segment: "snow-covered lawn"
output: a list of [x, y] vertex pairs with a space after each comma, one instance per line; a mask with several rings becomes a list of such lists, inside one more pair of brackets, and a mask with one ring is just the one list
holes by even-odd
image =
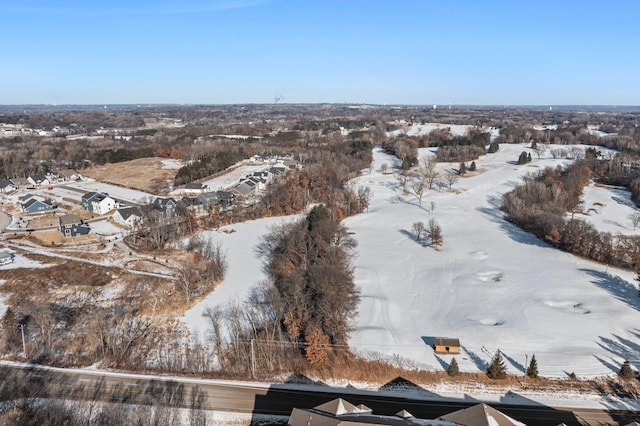
[[270, 226], [297, 219], [297, 216], [268, 218], [240, 223], [223, 227], [216, 231], [206, 231], [201, 235], [221, 244], [226, 256], [228, 264], [226, 275], [222, 283], [211, 293], [185, 313], [183, 319], [201, 342], [207, 333], [207, 322], [202, 315], [209, 307], [213, 308], [217, 306], [224, 308], [235, 302], [239, 303], [246, 299], [251, 289], [257, 286], [267, 276], [263, 273], [261, 260], [255, 255], [255, 248], [260, 242], [260, 238], [269, 231]]
[[[88, 179], [86, 180], [66, 183], [65, 186], [77, 188], [90, 192], [103, 192], [109, 194], [109, 196], [126, 201], [143, 204], [152, 200], [155, 196], [145, 192], [93, 180]], [[79, 200], [83, 194], [76, 193], [75, 197]], [[56, 190], [54, 186], [54, 191]]]
[[640, 231], [634, 229], [633, 224], [628, 215], [639, 212], [638, 211], [631, 199], [631, 195], [628, 189], [622, 188], [597, 186], [592, 183], [584, 189], [582, 210], [584, 214], [576, 214], [575, 217], [585, 220], [593, 224], [598, 230], [615, 234], [633, 235]]
[[[350, 343], [352, 350], [365, 356], [380, 357], [430, 369], [445, 369], [452, 357], [435, 355], [430, 345], [434, 337], [452, 337], [461, 339], [462, 353], [457, 359], [463, 371], [483, 371], [497, 349], [501, 349], [511, 373], [522, 374], [527, 360], [535, 353], [542, 376], [563, 376], [573, 371], [580, 378], [617, 372], [624, 358], [640, 367], [640, 304], [632, 273], [581, 259], [550, 247], [503, 220], [500, 208], [502, 194], [519, 184], [523, 174], [567, 162], [546, 156], [521, 167], [513, 164], [522, 150], [529, 150], [522, 145], [501, 145], [500, 151], [476, 160], [478, 171], [460, 179], [450, 191], [428, 191], [420, 208], [414, 196], [402, 194], [394, 175], [379, 173], [381, 163], [394, 164], [394, 158], [375, 149], [372, 172], [354, 179], [352, 185], [369, 187], [373, 191], [369, 211], [343, 221], [359, 244], [354, 262], [356, 283], [361, 289], [361, 301]], [[185, 314], [184, 319], [201, 339], [207, 330], [201, 314], [208, 307], [244, 300], [250, 289], [265, 278], [254, 249], [270, 225], [284, 218], [259, 220], [230, 226], [234, 233], [211, 232], [208, 236], [223, 243], [229, 262], [227, 277], [218, 288]], [[612, 201], [625, 195], [614, 192], [595, 196], [589, 188], [584, 197], [591, 203], [603, 196], [611, 196], [601, 215], [603, 219], [622, 223], [628, 233], [633, 230], [626, 216], [627, 203]], [[411, 231], [414, 221], [427, 223], [432, 215], [442, 227], [444, 244], [439, 251], [415, 239]], [[458, 164], [439, 164], [440, 169], [457, 168]], [[429, 213], [433, 201], [436, 209]]]

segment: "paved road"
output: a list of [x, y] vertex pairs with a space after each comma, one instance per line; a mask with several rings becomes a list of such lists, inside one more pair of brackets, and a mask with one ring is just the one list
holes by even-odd
[[[97, 371], [43, 368], [35, 366], [18, 366], [0, 362], [0, 382], [5, 384], [16, 383], [16, 390], [24, 383], [31, 396], [100, 401], [124, 402], [132, 404], [158, 405], [260, 414], [289, 415], [293, 407], [310, 408], [340, 396], [356, 404], [364, 404], [370, 407], [378, 414], [393, 414], [404, 408], [419, 418], [433, 419], [450, 412], [479, 403], [471, 398], [464, 401], [425, 401], [412, 398], [393, 397], [376, 392], [346, 390], [326, 387], [326, 391], [300, 389], [290, 385], [253, 386], [237, 382], [229, 382], [171, 377], [171, 378], [133, 374], [107, 374]], [[574, 411], [567, 409], [530, 405], [490, 404], [499, 410], [516, 419], [529, 425], [555, 425], [562, 423], [569, 425], [626, 424], [639, 418], [639, 413], [582, 409]], [[18, 393], [12, 393], [11, 397], [18, 397]], [[423, 390], [426, 397], [429, 391]]]

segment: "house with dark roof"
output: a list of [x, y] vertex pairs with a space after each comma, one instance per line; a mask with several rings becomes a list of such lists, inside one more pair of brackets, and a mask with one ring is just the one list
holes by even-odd
[[4, 179], [0, 180], [0, 193], [9, 193], [15, 191], [17, 188], [11, 180], [7, 179]]
[[50, 211], [57, 209], [50, 201], [42, 199], [39, 197], [28, 197], [21, 205], [23, 212], [28, 213], [38, 213]]
[[192, 182], [185, 185], [185, 193], [194, 194], [198, 194], [202, 193], [210, 191], [209, 190], [209, 186], [205, 184]]
[[202, 201], [197, 197], [183, 197], [180, 201], [182, 204], [188, 211], [197, 216], [202, 215], [206, 212], [205, 206], [204, 206]]
[[436, 354], [459, 354], [461, 345], [460, 340], [456, 338], [452, 338], [436, 337], [434, 340], [434, 350]]
[[84, 223], [81, 218], [77, 215], [63, 215], [59, 217], [59, 229], [65, 238], [87, 235], [90, 231], [89, 225]]
[[217, 192], [206, 192], [198, 195], [196, 198], [198, 198], [202, 204], [205, 209], [207, 209], [217, 205], [219, 203], [220, 199]]
[[34, 176], [29, 176], [27, 179], [31, 185], [35, 186], [39, 186], [48, 185], [51, 183], [47, 176], [43, 175], [32, 175]]
[[97, 192], [91, 192], [84, 194], [81, 198], [81, 203], [84, 210], [98, 214], [104, 214], [119, 207], [119, 203], [114, 199], [110, 197], [107, 193]]
[[233, 205], [235, 201], [236, 197], [232, 192], [226, 191], [224, 191], [220, 190], [222, 191], [217, 191], [217, 194], [219, 198], [219, 204], [223, 207], [228, 207]]
[[142, 221], [142, 214], [139, 208], [135, 207], [125, 207], [116, 209], [112, 216], [114, 222], [129, 228], [133, 228], [136, 224]]
[[177, 201], [172, 198], [163, 198], [157, 197], [153, 202], [154, 208], [161, 210], [162, 214], [166, 217], [172, 217], [176, 215]]

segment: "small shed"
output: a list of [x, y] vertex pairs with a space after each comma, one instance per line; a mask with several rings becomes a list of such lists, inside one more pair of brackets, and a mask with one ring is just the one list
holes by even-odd
[[434, 340], [434, 347], [435, 353], [440, 354], [460, 354], [460, 340], [456, 338], [452, 338], [436, 337]]

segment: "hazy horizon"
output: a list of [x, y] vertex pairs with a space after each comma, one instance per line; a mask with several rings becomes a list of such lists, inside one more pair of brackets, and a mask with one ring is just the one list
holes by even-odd
[[61, 105], [166, 104], [213, 105], [286, 103], [331, 104], [522, 106], [591, 105], [627, 106], [640, 103], [640, 87], [635, 80], [640, 60], [633, 54], [640, 43], [635, 21], [640, 4], [618, 0], [517, 3], [499, 0], [436, 2], [408, 1], [372, 1], [208, 0], [166, 1], [154, 4], [144, 1], [105, 0], [84, 4], [69, 0], [26, 0], [18, 3], [0, 0], [3, 12], [2, 29], [6, 65], [0, 75], [0, 105]]

